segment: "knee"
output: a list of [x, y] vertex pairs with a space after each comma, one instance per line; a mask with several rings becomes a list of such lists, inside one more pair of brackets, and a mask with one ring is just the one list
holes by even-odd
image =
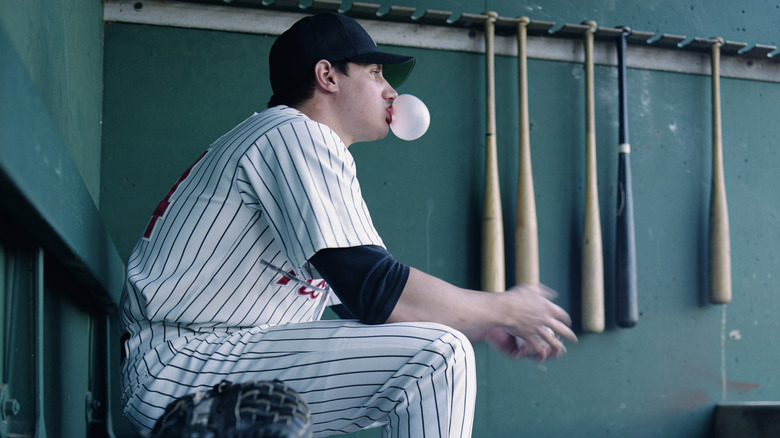
[[440, 324], [432, 324], [440, 331], [440, 335], [432, 342], [432, 345], [438, 345], [438, 350], [441, 354], [443, 359], [451, 366], [466, 367], [472, 371], [475, 365], [474, 350], [471, 342], [466, 335], [459, 331], [448, 326]]
[[450, 395], [452, 399], [462, 401], [466, 417], [474, 414], [468, 414], [469, 409], [473, 409], [473, 405], [476, 395], [477, 384], [476, 379], [476, 364], [473, 346], [468, 338], [461, 332], [446, 326], [441, 326], [441, 335], [430, 346], [436, 350], [436, 354], [441, 362], [437, 364], [435, 360], [432, 364], [433, 373], [445, 376], [445, 380], [449, 386]]

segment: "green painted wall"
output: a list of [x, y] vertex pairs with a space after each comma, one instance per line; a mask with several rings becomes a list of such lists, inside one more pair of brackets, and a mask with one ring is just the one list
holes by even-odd
[[80, 173], [95, 203], [99, 203], [102, 100], [103, 34], [102, 19], [102, 0], [33, 0], [24, 2], [10, 1], [0, 2], [0, 24], [12, 41], [65, 143], [77, 164]]
[[[619, 330], [614, 323], [613, 275], [617, 123], [617, 80], [615, 67], [596, 67], [598, 164], [607, 292], [607, 331], [599, 335], [584, 334], [563, 359], [542, 364], [509, 361], [482, 345], [477, 346], [480, 388], [474, 436], [562, 436], [709, 437], [713, 406], [720, 401], [780, 400], [775, 370], [780, 356], [776, 343], [778, 306], [777, 203], [780, 180], [776, 147], [780, 134], [780, 84], [722, 79], [725, 158], [732, 235], [734, 300], [727, 306], [710, 306], [705, 299], [706, 241], [711, 149], [709, 76], [629, 70], [630, 117], [637, 234], [641, 320], [636, 328]], [[210, 142], [254, 111], [262, 111], [269, 96], [266, 61], [272, 37], [110, 23], [105, 30], [105, 90], [101, 211], [123, 257], [128, 255], [155, 205], [184, 170]], [[398, 91], [422, 97], [432, 111], [431, 129], [421, 140], [409, 143], [390, 137], [377, 143], [352, 145], [362, 186], [377, 227], [396, 258], [464, 287], [479, 286], [479, 232], [484, 141], [484, 59], [482, 55], [393, 48], [419, 57], [413, 78]], [[531, 137], [540, 238], [542, 280], [560, 293], [558, 302], [572, 313], [579, 331], [579, 267], [584, 181], [584, 78], [581, 64], [530, 60]], [[545, 2], [543, 6], [491, 1], [470, 13], [492, 8], [507, 16], [528, 14], [533, 19], [566, 22], [596, 19], [606, 26], [630, 25], [636, 29], [700, 36], [722, 35], [732, 40], [769, 43], [777, 38], [775, 5], [755, 2], [743, 7], [745, 22], [737, 27], [730, 2], [644, 3], [622, 10], [612, 2]], [[507, 248], [511, 249], [517, 153], [516, 60], [499, 56], [497, 63], [499, 154]], [[406, 2], [446, 10], [465, 2]], [[359, 435], [379, 436], [373, 430]]]

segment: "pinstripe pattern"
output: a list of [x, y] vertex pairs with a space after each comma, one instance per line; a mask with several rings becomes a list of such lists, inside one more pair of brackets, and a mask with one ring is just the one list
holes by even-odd
[[180, 396], [210, 387], [225, 379], [235, 382], [280, 379], [291, 385], [310, 403], [318, 436], [354, 431], [382, 420], [394, 436], [469, 436], [475, 395], [474, 362], [471, 345], [461, 334], [434, 324], [366, 326], [355, 322], [333, 321], [315, 322], [330, 299], [329, 288], [307, 261], [318, 249], [364, 245], [384, 246], [372, 223], [356, 177], [354, 159], [331, 129], [288, 107], [276, 107], [254, 115], [218, 139], [181, 177], [157, 208], [145, 232], [130, 256], [121, 304], [121, 322], [131, 339], [124, 344], [127, 354], [122, 373], [122, 398], [126, 414], [140, 430], [150, 429], [169, 402]]
[[315, 436], [326, 436], [354, 431], [381, 422], [388, 423], [388, 437], [453, 437], [470, 436], [476, 385], [473, 349], [463, 335], [444, 326], [431, 323], [412, 323], [369, 326], [347, 321], [320, 321], [308, 323], [246, 329], [228, 334], [194, 334], [173, 339], [124, 363], [122, 377], [127, 417], [141, 429], [152, 427], [155, 418], [161, 415], [166, 405], [181, 395], [209, 388], [224, 379], [239, 382], [279, 378], [294, 387], [308, 403], [311, 410]]
[[[216, 141], [168, 196], [165, 209], [152, 219], [150, 237], [140, 239], [128, 262], [126, 289], [122, 304], [122, 320], [137, 342], [138, 353], [166, 340], [165, 331], [182, 326], [207, 331], [318, 319], [324, 294], [301, 292], [299, 282], [283, 282], [277, 270], [293, 271], [298, 278], [318, 284], [306, 260], [321, 248], [370, 244], [383, 245], [372, 224], [355, 175], [355, 164], [348, 150], [329, 128], [311, 121], [295, 109], [275, 108], [253, 116]], [[153, 329], [149, 323], [161, 323]]]

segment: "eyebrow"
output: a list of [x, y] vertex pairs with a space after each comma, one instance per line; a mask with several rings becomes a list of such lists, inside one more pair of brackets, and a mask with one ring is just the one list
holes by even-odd
[[382, 64], [374, 63], [357, 63], [355, 64], [366, 66], [364, 67], [370, 68], [375, 66], [378, 67], [379, 70], [383, 70], [383, 66]]

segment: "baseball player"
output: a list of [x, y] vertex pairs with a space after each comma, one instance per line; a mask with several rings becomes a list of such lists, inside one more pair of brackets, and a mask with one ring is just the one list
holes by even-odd
[[[314, 436], [342, 434], [382, 423], [386, 436], [403, 437], [433, 436], [470, 437], [476, 392], [475, 363], [471, 342], [486, 341], [510, 357], [561, 355], [565, 350], [561, 337], [576, 341], [567, 313], [550, 301], [555, 294], [541, 287], [521, 286], [498, 295], [459, 288], [394, 260], [375, 229], [362, 196], [349, 146], [353, 143], [380, 139], [387, 135], [397, 88], [408, 76], [416, 59], [380, 51], [359, 23], [341, 14], [323, 13], [301, 19], [276, 40], [269, 55], [270, 77], [274, 94], [267, 110], [253, 115], [215, 141], [182, 176], [159, 205], [127, 262], [127, 278], [121, 301], [121, 322], [124, 329], [121, 384], [124, 413], [140, 431], [149, 431], [171, 401], [227, 380], [235, 383], [279, 379], [294, 388], [309, 405]], [[352, 319], [318, 321], [326, 305], [339, 304]]]

